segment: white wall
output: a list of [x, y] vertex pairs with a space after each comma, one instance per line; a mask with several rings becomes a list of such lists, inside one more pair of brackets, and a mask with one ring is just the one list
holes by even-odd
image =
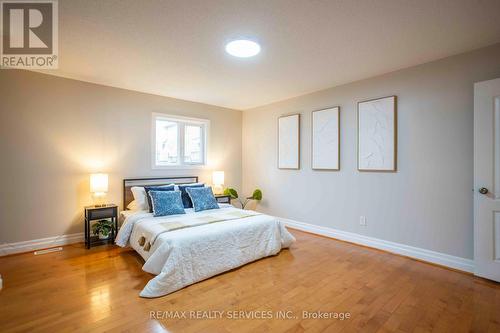
[[[473, 208], [472, 204], [473, 154], [473, 82], [500, 77], [500, 44], [426, 64], [245, 111], [243, 118], [243, 187], [248, 194], [256, 187], [263, 189], [264, 201], [258, 206], [261, 211], [299, 221], [333, 228], [471, 259], [473, 252]], [[356, 106], [358, 101], [390, 95], [398, 95], [398, 173], [382, 173], [358, 172], [356, 164], [357, 154]], [[341, 171], [311, 171], [311, 111], [337, 105], [341, 106]], [[301, 112], [301, 170], [277, 170], [277, 119], [279, 115]], [[359, 226], [360, 214], [367, 217], [367, 227]]]
[[[31, 72], [14, 70], [0, 70], [0, 170], [0, 244], [83, 232], [83, 206], [93, 203], [89, 191], [89, 173], [100, 171], [110, 173], [110, 191], [105, 201], [122, 204], [122, 179], [133, 177], [199, 175], [203, 181], [210, 182], [212, 169], [225, 170], [227, 186], [239, 187], [241, 183], [241, 112], [223, 108], [108, 87]], [[150, 139], [151, 116], [152, 112], [158, 112], [210, 119], [209, 154], [209, 167], [203, 170], [151, 170]]]

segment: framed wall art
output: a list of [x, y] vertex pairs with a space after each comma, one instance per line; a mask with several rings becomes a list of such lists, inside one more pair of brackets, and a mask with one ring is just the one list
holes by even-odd
[[340, 170], [340, 107], [335, 107], [314, 111], [312, 113], [312, 154], [311, 167], [315, 170]]
[[278, 169], [300, 169], [300, 114], [294, 114], [278, 117]]
[[397, 95], [365, 101], [358, 102], [358, 171], [371, 171], [392, 172], [397, 171]]

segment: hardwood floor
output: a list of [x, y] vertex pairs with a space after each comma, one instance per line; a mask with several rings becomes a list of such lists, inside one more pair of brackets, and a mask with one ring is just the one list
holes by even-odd
[[[141, 271], [142, 259], [133, 251], [107, 246], [85, 250], [82, 244], [66, 246], [63, 251], [39, 256], [24, 254], [0, 258], [0, 272], [3, 278], [4, 289], [0, 293], [0, 332], [79, 332], [100, 331], [143, 332], [389, 332], [500, 332], [500, 285], [462, 273], [379, 251], [292, 230], [298, 241], [288, 250], [284, 250], [278, 256], [263, 259], [157, 299], [142, 299], [137, 295], [152, 275]], [[303, 319], [303, 311], [350, 313], [350, 319]], [[225, 311], [221, 318], [203, 319], [190, 318], [190, 311]], [[253, 315], [271, 316], [275, 319], [245, 319], [240, 316]], [[276, 319], [276, 310], [293, 317], [288, 319]], [[183, 310], [188, 319], [164, 317], [168, 315], [183, 316]], [[151, 312], [159, 319], [151, 319]]]

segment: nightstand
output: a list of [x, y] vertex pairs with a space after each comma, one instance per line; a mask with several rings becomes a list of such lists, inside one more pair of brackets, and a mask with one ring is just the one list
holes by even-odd
[[[118, 206], [114, 204], [109, 204], [97, 207], [95, 206], [85, 206], [85, 244], [87, 249], [90, 249], [91, 246], [109, 243], [113, 243], [115, 238], [116, 233], [118, 229]], [[107, 239], [101, 239], [96, 235], [91, 235], [91, 221], [103, 220], [101, 219], [111, 219], [112, 222], [115, 228]]]
[[228, 195], [215, 195], [215, 197], [218, 203], [225, 203], [230, 204], [231, 202], [231, 197]]

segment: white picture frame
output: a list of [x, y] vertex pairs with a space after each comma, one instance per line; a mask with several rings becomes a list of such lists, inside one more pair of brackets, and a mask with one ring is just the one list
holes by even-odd
[[364, 101], [358, 103], [358, 171], [366, 171], [393, 172], [397, 171], [397, 96], [390, 96], [381, 98]]
[[298, 170], [300, 167], [300, 114], [293, 114], [278, 117], [278, 169], [294, 169]]
[[311, 161], [311, 168], [314, 170], [329, 170], [336, 171], [340, 170], [340, 107], [337, 106], [326, 109], [318, 110], [312, 112], [312, 120]]

